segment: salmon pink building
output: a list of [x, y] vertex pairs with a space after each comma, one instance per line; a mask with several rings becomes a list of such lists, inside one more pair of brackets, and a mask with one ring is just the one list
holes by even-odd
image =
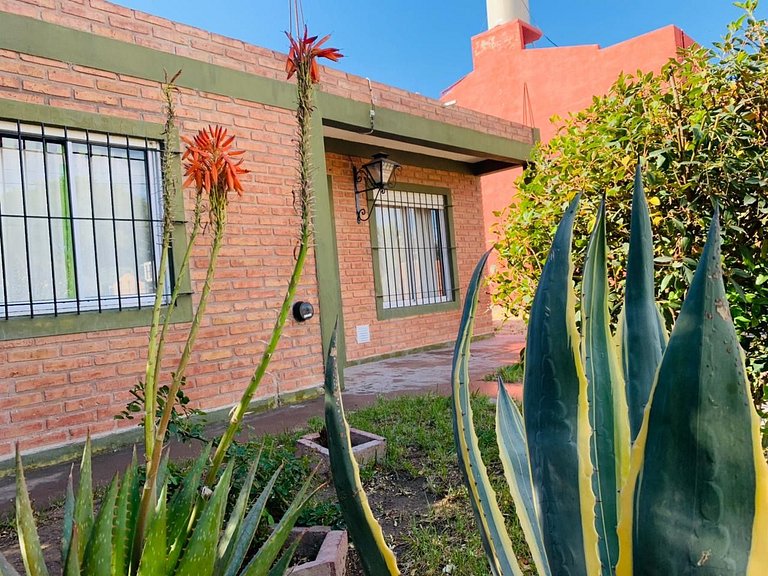
[[[593, 97], [606, 94], [621, 73], [630, 74], [657, 71], [681, 49], [693, 45], [693, 40], [677, 27], [671, 25], [608, 47], [592, 45], [535, 48], [530, 45], [542, 37], [542, 31], [531, 25], [528, 3], [523, 0], [487, 0], [488, 30], [472, 38], [473, 70], [444, 92], [442, 101], [538, 128], [542, 142], [547, 142], [556, 132], [557, 124], [549, 121], [553, 116], [566, 117], [589, 106]], [[511, 203], [514, 193], [514, 181], [520, 172], [515, 170], [483, 177], [484, 217], [487, 231], [497, 219], [492, 212], [502, 210]], [[494, 235], [487, 233], [487, 243], [493, 245]]]

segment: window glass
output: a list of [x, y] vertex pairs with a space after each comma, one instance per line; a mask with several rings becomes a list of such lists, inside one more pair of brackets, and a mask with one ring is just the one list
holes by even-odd
[[161, 237], [159, 144], [109, 135], [18, 124], [15, 134], [8, 130], [9, 123], [3, 122], [0, 133], [0, 318], [151, 305], [154, 297]]
[[453, 301], [454, 297], [446, 214], [447, 204], [445, 195], [395, 191], [388, 191], [381, 196], [375, 209], [376, 221], [376, 244], [374, 248], [380, 273], [380, 297], [384, 309], [408, 307]]

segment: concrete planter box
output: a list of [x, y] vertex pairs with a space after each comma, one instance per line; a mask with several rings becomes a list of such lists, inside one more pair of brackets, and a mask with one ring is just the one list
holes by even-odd
[[[353, 453], [358, 464], [362, 465], [372, 461], [383, 460], [386, 454], [386, 438], [358, 429], [350, 428], [350, 437], [353, 449]], [[320, 443], [320, 433], [313, 433], [301, 437], [297, 442], [296, 452], [297, 456], [308, 456], [319, 464], [322, 472], [328, 471], [330, 462], [328, 449]]]
[[346, 569], [346, 561], [348, 549], [348, 541], [347, 532], [342, 530], [332, 530], [328, 527], [319, 526], [307, 528], [295, 528], [291, 534], [291, 542], [297, 538], [302, 538], [294, 558], [313, 558], [290, 568], [287, 573], [290, 576], [344, 576]]

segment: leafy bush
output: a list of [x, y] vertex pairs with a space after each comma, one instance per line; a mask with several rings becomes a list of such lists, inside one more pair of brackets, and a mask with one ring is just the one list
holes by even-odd
[[606, 96], [594, 99], [591, 106], [565, 120], [559, 134], [535, 152], [533, 161], [519, 181], [517, 198], [497, 230], [501, 269], [495, 276], [495, 301], [513, 315], [527, 316], [539, 275], [559, 217], [577, 192], [584, 192], [582, 216], [576, 221], [576, 266], [578, 274], [601, 195], [606, 192], [610, 244], [617, 247], [609, 272], [616, 302], [620, 302], [626, 258], [633, 173], [638, 156], [645, 160], [645, 180], [655, 240], [657, 298], [669, 328], [679, 309], [706, 237], [706, 219], [716, 198], [722, 210], [723, 250], [727, 295], [740, 341], [748, 357], [755, 401], [759, 407], [768, 397], [768, 235], [768, 155], [768, 29], [765, 21], [753, 18], [757, 0], [740, 3], [745, 15], [728, 26], [727, 36], [711, 50], [695, 46], [668, 63], [661, 72], [620, 77]]

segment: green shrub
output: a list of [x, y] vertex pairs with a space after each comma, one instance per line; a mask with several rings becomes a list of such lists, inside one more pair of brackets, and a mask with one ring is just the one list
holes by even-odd
[[518, 196], [497, 230], [501, 269], [494, 277], [496, 301], [512, 315], [527, 316], [559, 216], [577, 192], [584, 192], [581, 215], [576, 222], [575, 242], [577, 277], [601, 195], [607, 193], [608, 242], [617, 248], [608, 272], [619, 303], [627, 249], [632, 179], [638, 156], [644, 158], [645, 186], [650, 206], [655, 242], [657, 300], [670, 328], [690, 282], [706, 236], [707, 218], [715, 198], [721, 207], [727, 296], [742, 347], [746, 352], [756, 405], [768, 398], [768, 234], [768, 84], [768, 33], [765, 21], [754, 18], [757, 1], [742, 2], [745, 14], [729, 26], [724, 40], [711, 49], [693, 47], [683, 52], [678, 60], [670, 61], [660, 73], [620, 77], [606, 96], [595, 98], [591, 106], [565, 120], [559, 133], [548, 144], [540, 147], [518, 184]]

